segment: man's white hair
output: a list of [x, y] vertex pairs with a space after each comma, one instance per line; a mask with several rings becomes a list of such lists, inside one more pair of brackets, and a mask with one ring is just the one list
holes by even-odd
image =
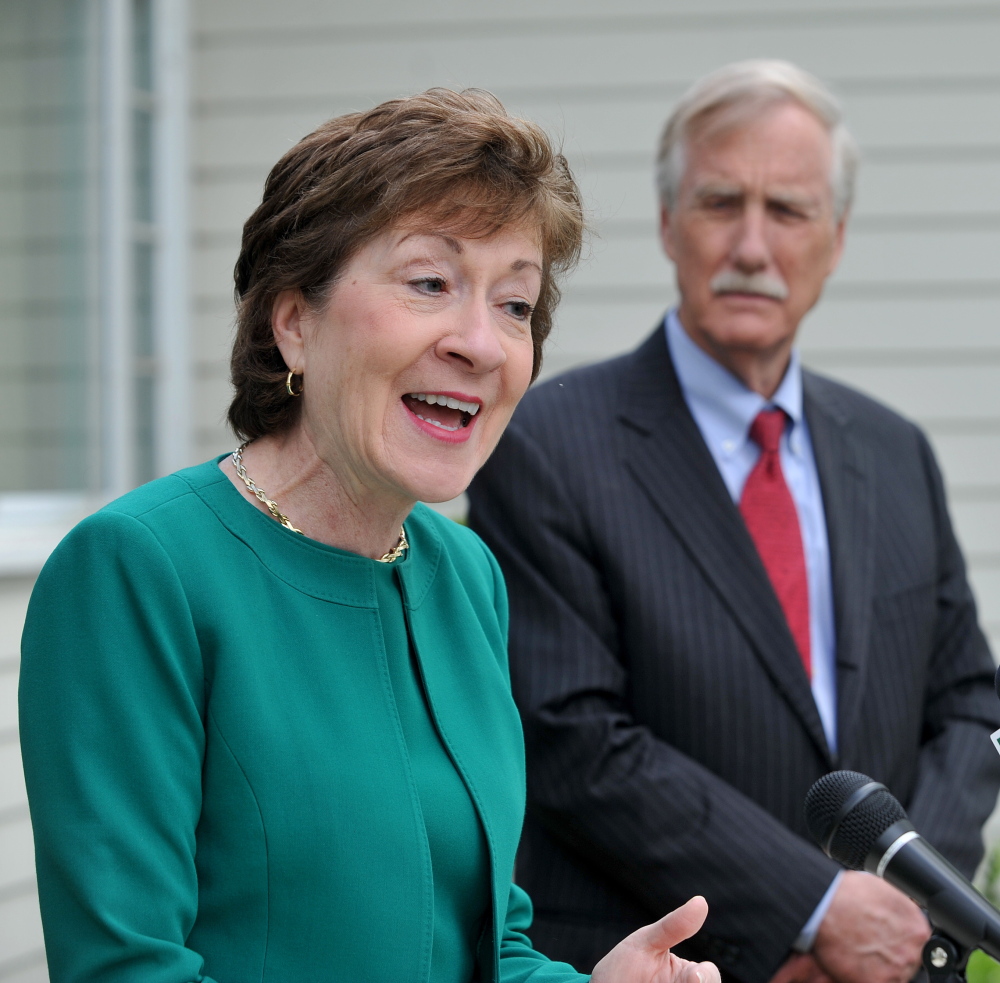
[[789, 62], [778, 60], [749, 60], [724, 66], [697, 81], [681, 98], [665, 125], [658, 150], [656, 176], [661, 202], [669, 210], [674, 206], [684, 170], [686, 145], [693, 135], [745, 125], [776, 105], [791, 101], [797, 102], [816, 117], [829, 133], [832, 150], [831, 184], [835, 218], [839, 221], [846, 213], [852, 201], [859, 156], [857, 144], [845, 125], [839, 103], [817, 78]]

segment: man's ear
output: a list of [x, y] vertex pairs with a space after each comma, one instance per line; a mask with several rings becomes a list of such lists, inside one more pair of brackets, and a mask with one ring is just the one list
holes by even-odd
[[846, 213], [837, 223], [835, 231], [835, 238], [833, 251], [827, 274], [828, 275], [832, 274], [836, 269], [839, 264], [845, 245], [845, 236], [848, 214]]
[[670, 214], [666, 205], [661, 203], [660, 214], [660, 238], [665, 253], [672, 261], [675, 259], [674, 252], [674, 246], [672, 236], [672, 228], [670, 220]]
[[275, 342], [288, 368], [298, 375], [303, 373], [306, 367], [305, 349], [302, 331], [304, 318], [307, 312], [307, 305], [301, 292], [296, 289], [288, 289], [280, 292], [274, 299], [271, 312], [271, 324]]

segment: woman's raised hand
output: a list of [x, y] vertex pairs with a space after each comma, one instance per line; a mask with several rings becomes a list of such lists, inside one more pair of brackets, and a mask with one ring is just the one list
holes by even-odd
[[592, 975], [592, 983], [720, 983], [720, 974], [714, 964], [708, 962], [692, 963], [671, 953], [671, 948], [691, 936], [701, 928], [707, 915], [708, 905], [703, 897], [696, 896], [679, 908], [652, 924], [642, 927], [622, 941], [597, 964]]

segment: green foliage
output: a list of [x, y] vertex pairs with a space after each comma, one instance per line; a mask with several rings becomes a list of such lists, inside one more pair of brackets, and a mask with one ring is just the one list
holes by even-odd
[[967, 983], [1000, 983], [1000, 964], [979, 951], [975, 951], [970, 958], [967, 969]]
[[977, 885], [985, 897], [995, 906], [1000, 906], [1000, 847], [994, 847], [989, 853], [977, 879]]
[[[976, 878], [976, 886], [993, 905], [1000, 906], [1000, 847], [994, 847], [988, 854]], [[1000, 983], [1000, 964], [979, 951], [974, 951], [970, 958], [967, 969], [967, 983]]]
[[[989, 850], [976, 875], [975, 886], [994, 906], [1000, 907], [1000, 844]], [[967, 983], [1000, 983], [1000, 964], [981, 952], [977, 950], [970, 957], [966, 972]]]

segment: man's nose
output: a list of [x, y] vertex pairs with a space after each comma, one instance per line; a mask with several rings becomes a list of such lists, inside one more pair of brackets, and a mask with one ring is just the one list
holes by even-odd
[[731, 261], [736, 269], [749, 273], [756, 272], [767, 267], [771, 257], [766, 234], [766, 217], [762, 208], [750, 204], [745, 209], [736, 229], [731, 256]]

